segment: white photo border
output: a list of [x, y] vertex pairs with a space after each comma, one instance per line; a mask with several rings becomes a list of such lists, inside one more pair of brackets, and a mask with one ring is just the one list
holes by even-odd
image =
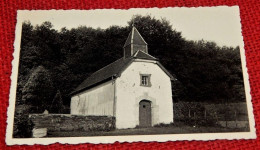
[[[39, 144], [46, 145], [55, 143], [70, 144], [90, 143], [97, 144], [113, 143], [117, 141], [120, 142], [151, 142], [155, 141], [157, 142], [176, 141], [189, 140], [187, 141], [195, 140], [199, 140], [204, 141], [220, 139], [228, 140], [241, 139], [256, 139], [256, 133], [252, 102], [251, 101], [252, 99], [250, 93], [249, 77], [247, 72], [246, 61], [243, 39], [241, 27], [241, 38], [239, 46], [240, 46], [240, 51], [244, 82], [245, 91], [246, 95], [246, 101], [248, 113], [250, 132], [240, 132], [218, 133], [198, 133], [180, 134], [146, 135], [136, 135], [114, 136], [101, 136], [79, 137], [70, 137], [48, 138], [13, 138], [13, 129], [14, 115], [16, 94], [19, 62], [21, 37], [23, 17], [23, 12], [27, 12], [30, 10], [17, 10], [17, 21], [15, 33], [14, 49], [12, 65], [11, 85], [10, 90], [9, 101], [9, 105], [7, 115], [6, 143], [8, 145], [30, 145]], [[32, 10], [35, 11], [56, 11], [57, 13], [61, 13], [65, 11], [80, 11], [84, 12], [89, 10]], [[239, 14], [239, 6], [231, 6], [235, 9], [237, 14]], [[224, 10], [230, 7], [226, 6], [217, 6], [219, 7], [223, 7]], [[145, 9], [150, 9], [148, 8], [142, 8]]]

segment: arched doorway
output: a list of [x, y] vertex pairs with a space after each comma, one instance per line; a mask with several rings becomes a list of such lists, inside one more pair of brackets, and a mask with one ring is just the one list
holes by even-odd
[[145, 100], [143, 100], [139, 102], [139, 126], [142, 127], [148, 127], [152, 126], [151, 121], [151, 101]]

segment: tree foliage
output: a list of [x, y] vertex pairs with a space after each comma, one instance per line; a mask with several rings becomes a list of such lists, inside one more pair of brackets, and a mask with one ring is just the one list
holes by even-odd
[[23, 103], [28, 105], [32, 105], [34, 108], [32, 111], [32, 112], [37, 113], [41, 113], [45, 110], [43, 109], [48, 109], [48, 108], [51, 103], [54, 96], [55, 89], [53, 85], [52, 81], [48, 72], [43, 66], [39, 66], [32, 72], [27, 82], [24, 86], [22, 90], [22, 101]]
[[[106, 29], [94, 28], [83, 26], [77, 28], [69, 29], [63, 28], [59, 31], [53, 29], [51, 23], [47, 22], [37, 26], [32, 26], [28, 21], [23, 24], [21, 49], [19, 70], [17, 94], [17, 99], [29, 99], [28, 102], [32, 103], [43, 99], [47, 101], [52, 100], [54, 96], [47, 98], [37, 98], [38, 92], [34, 93], [30, 89], [42, 86], [43, 79], [53, 84], [52, 92], [59, 88], [64, 105], [69, 106], [70, 102], [70, 94], [84, 79], [97, 70], [122, 57], [123, 55], [123, 46], [131, 29], [133, 23], [148, 44], [148, 50], [151, 55], [158, 58], [161, 63], [175, 76], [176, 80], [172, 82], [173, 96], [174, 100], [183, 101], [198, 101], [219, 103], [226, 102], [234, 102], [245, 101], [242, 71], [239, 51], [239, 47], [220, 47], [214, 42], [202, 41], [190, 41], [183, 38], [180, 32], [176, 31], [166, 19], [156, 19], [151, 16], [145, 16], [135, 15], [128, 23], [127, 27], [113, 26]], [[44, 76], [48, 72], [50, 79]], [[39, 65], [41, 69], [35, 70]], [[47, 91], [51, 92], [50, 87]]]
[[31, 108], [31, 106], [22, 104], [23, 105], [16, 106], [15, 109], [14, 121], [13, 132], [13, 137], [18, 138], [30, 138], [32, 135], [32, 130], [34, 126], [34, 124], [29, 119], [29, 115]]

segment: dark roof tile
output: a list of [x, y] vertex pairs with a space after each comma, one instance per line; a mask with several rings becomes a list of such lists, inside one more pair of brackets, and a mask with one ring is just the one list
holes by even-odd
[[125, 48], [127, 45], [133, 44], [142, 45], [147, 45], [147, 44], [143, 38], [135, 27], [134, 26], [129, 34], [127, 39], [124, 45]]
[[78, 86], [71, 94], [76, 93], [85, 89], [96, 84], [113, 76], [118, 74], [132, 59], [130, 58], [121, 58], [110, 64], [95, 72], [91, 75]]
[[134, 57], [140, 59], [145, 59], [152, 60], [156, 60], [158, 59], [142, 51], [137, 51], [135, 55], [134, 53]]

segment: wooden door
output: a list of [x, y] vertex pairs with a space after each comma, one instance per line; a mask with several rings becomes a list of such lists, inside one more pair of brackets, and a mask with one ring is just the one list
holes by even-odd
[[139, 107], [139, 126], [142, 127], [150, 127], [151, 125], [151, 102], [147, 100], [142, 100], [141, 102], [140, 100]]

